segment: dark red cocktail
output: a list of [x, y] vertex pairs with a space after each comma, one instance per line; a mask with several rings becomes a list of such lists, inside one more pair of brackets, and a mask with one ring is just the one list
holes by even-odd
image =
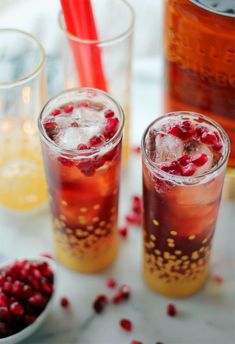
[[208, 274], [208, 269], [211, 246], [219, 207], [225, 171], [229, 153], [229, 140], [223, 129], [215, 122], [204, 116], [187, 112], [176, 112], [160, 117], [149, 126], [145, 132], [142, 143], [143, 163], [143, 195], [144, 217], [143, 227], [144, 239], [144, 277], [148, 285], [155, 290], [165, 295], [179, 297], [190, 295], [199, 289], [204, 283]]
[[92, 272], [101, 270], [110, 264], [117, 255], [119, 243], [117, 228], [118, 203], [121, 155], [122, 135], [124, 120], [122, 109], [112, 98], [103, 92], [93, 89], [84, 88], [65, 92], [50, 100], [43, 109], [39, 121], [39, 127], [41, 135], [42, 147], [50, 198], [54, 227], [55, 247], [58, 258], [66, 267], [83, 272]]

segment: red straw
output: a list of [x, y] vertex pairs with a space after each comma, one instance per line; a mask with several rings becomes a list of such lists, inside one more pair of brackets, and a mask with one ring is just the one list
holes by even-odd
[[[101, 52], [100, 47], [95, 43], [84, 43], [70, 40], [70, 42], [74, 56], [76, 66], [80, 82], [80, 86], [85, 87], [94, 87], [102, 90], [107, 91], [107, 85], [103, 70]], [[67, 31], [74, 36], [84, 40], [98, 41], [98, 36], [95, 23], [91, 2], [90, 0], [61, 0], [62, 7]]]

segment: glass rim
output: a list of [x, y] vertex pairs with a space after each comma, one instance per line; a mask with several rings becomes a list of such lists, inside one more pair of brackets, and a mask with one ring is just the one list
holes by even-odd
[[33, 71], [22, 77], [13, 81], [7, 82], [0, 82], [0, 89], [9, 88], [14, 87], [27, 82], [32, 79], [39, 74], [43, 67], [45, 63], [45, 51], [42, 45], [38, 39], [33, 35], [32, 34], [25, 31], [19, 29], [7, 28], [0, 28], [0, 36], [4, 33], [14, 33], [21, 36], [35, 44], [40, 52], [40, 58], [39, 62], [33, 70]]
[[131, 19], [130, 24], [126, 30], [124, 32], [113, 37], [108, 39], [98, 40], [83, 39], [76, 36], [71, 33], [66, 29], [64, 21], [64, 16], [62, 10], [59, 11], [58, 20], [60, 29], [65, 33], [68, 38], [69, 38], [73, 41], [78, 43], [89, 44], [99, 44], [99, 46], [104, 46], [113, 44], [120, 40], [121, 40], [127, 37], [133, 33], [135, 24], [135, 12], [132, 6], [130, 5], [128, 1], [124, 0], [117, 0], [121, 2], [126, 6], [130, 13]]
[[[124, 125], [125, 121], [125, 117], [124, 112], [120, 104], [111, 96], [107, 93], [99, 89], [88, 87], [79, 87], [63, 91], [50, 98], [43, 107], [38, 118], [38, 127], [40, 136], [46, 144], [54, 149], [58, 154], [71, 157], [82, 158], [88, 158], [92, 155], [98, 154], [103, 148], [108, 146], [117, 140], [121, 139], [123, 132]], [[104, 96], [110, 100], [116, 107], [119, 113], [121, 122], [119, 127], [117, 131], [113, 137], [102, 145], [98, 147], [93, 147], [86, 149], [82, 150], [76, 149], [67, 149], [59, 147], [55, 142], [48, 137], [42, 123], [43, 116], [48, 107], [52, 102], [57, 100], [57, 99], [66, 95], [77, 93], [78, 94], [85, 91], [90, 92], [94, 91]]]
[[[195, 184], [197, 182], [207, 177], [212, 175], [222, 168], [227, 161], [230, 153], [230, 141], [227, 134], [220, 124], [208, 117], [199, 113], [191, 111], [172, 111], [174, 112], [169, 112], [159, 117], [151, 122], [147, 127], [142, 135], [141, 146], [142, 155], [145, 160], [152, 169], [157, 172], [158, 175], [170, 181], [175, 182], [180, 184], [185, 183], [185, 185]], [[220, 132], [224, 141], [225, 151], [222, 158], [217, 165], [208, 171], [198, 176], [182, 176], [174, 175], [164, 171], [154, 164], [154, 163], [147, 155], [145, 148], [145, 142], [146, 136], [148, 132], [152, 125], [163, 119], [178, 115], [186, 115], [201, 119], [212, 125]]]

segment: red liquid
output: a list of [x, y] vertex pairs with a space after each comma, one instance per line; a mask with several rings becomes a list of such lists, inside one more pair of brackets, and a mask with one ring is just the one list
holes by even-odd
[[[115, 258], [118, 252], [119, 240], [117, 229], [118, 199], [119, 193], [120, 166], [121, 156], [121, 138], [114, 144], [109, 147], [105, 152], [102, 143], [98, 144], [99, 152], [92, 157], [87, 153], [87, 157], [83, 159], [80, 152], [80, 157], [65, 157], [53, 151], [53, 147], [49, 146], [43, 141], [43, 153], [49, 190], [54, 227], [55, 247], [58, 258], [64, 265], [72, 269], [84, 272], [93, 272], [101, 270], [110, 264]], [[56, 140], [56, 133], [51, 130], [47, 130], [48, 135]], [[98, 105], [90, 102], [90, 107]], [[80, 120], [78, 120], [76, 125], [80, 126]]]
[[[186, 164], [180, 165], [163, 176], [151, 167], [150, 167], [145, 158], [143, 160], [143, 193], [144, 215], [143, 223], [144, 239], [144, 277], [148, 285], [156, 291], [168, 296], [175, 297], [181, 297], [189, 295], [195, 292], [204, 284], [208, 274], [210, 251], [217, 218], [221, 195], [226, 165], [216, 174], [206, 177], [200, 181], [182, 183], [182, 173]], [[221, 159], [217, 155], [213, 150], [211, 145], [207, 145], [203, 149], [208, 150], [214, 155], [214, 159], [210, 169], [217, 165]], [[165, 170], [165, 166], [175, 166], [172, 162], [158, 163], [162, 170]], [[184, 139], [184, 148], [189, 147], [188, 142], [195, 140], [191, 137]], [[197, 175], [197, 170], [202, 166], [195, 166], [196, 171], [191, 176]], [[174, 181], [175, 177], [181, 179], [181, 184]], [[201, 139], [198, 139], [199, 145], [197, 149], [200, 149]], [[205, 169], [210, 157], [203, 165]], [[182, 161], [180, 157], [173, 161]], [[145, 144], [145, 149], [152, 146]], [[153, 146], [151, 153], [150, 149], [147, 154], [153, 153]], [[188, 161], [188, 166], [192, 163]], [[184, 150], [183, 155], [187, 154]]]
[[170, 111], [185, 110], [199, 112], [213, 118], [223, 126], [229, 136], [231, 143], [231, 152], [229, 162], [230, 167], [235, 167], [235, 66], [235, 18], [212, 13], [195, 5], [186, 0], [167, 0], [165, 3], [165, 63], [166, 73], [165, 104], [166, 112]]

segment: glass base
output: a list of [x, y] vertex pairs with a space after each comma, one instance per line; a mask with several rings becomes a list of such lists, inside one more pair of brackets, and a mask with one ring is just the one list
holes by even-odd
[[197, 292], [205, 283], [207, 279], [208, 275], [208, 265], [203, 272], [194, 279], [178, 280], [168, 282], [160, 277], [158, 272], [151, 272], [148, 268], [144, 267], [144, 279], [147, 285], [156, 292], [168, 297], [181, 298], [189, 296]]
[[57, 258], [66, 268], [79, 272], [86, 273], [94, 273], [103, 270], [112, 264], [116, 258], [119, 250], [119, 241], [120, 240], [116, 239], [104, 246], [99, 250], [102, 251], [97, 253], [98, 249], [93, 251], [93, 253], [84, 254], [83, 257], [80, 256], [73, 251], [65, 248], [64, 246], [59, 243], [56, 244], [55, 250]]

